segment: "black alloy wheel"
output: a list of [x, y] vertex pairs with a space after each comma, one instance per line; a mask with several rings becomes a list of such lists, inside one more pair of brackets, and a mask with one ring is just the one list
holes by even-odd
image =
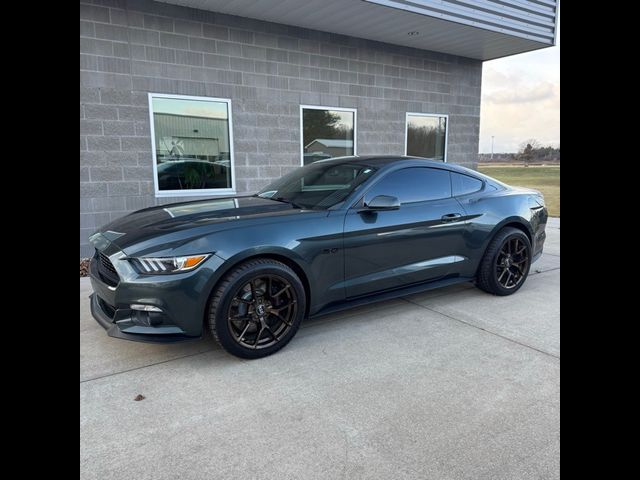
[[489, 244], [481, 261], [478, 270], [476, 282], [479, 288], [493, 294], [503, 296], [513, 294], [522, 287], [529, 273], [531, 262], [531, 244], [528, 237], [522, 230], [512, 227], [506, 227], [499, 231]]
[[529, 264], [528, 247], [520, 237], [513, 237], [505, 241], [496, 258], [496, 275], [498, 283], [507, 289], [512, 289], [518, 286], [524, 279], [529, 268]]
[[281, 349], [294, 337], [306, 311], [306, 297], [304, 287], [300, 279], [290, 267], [279, 261], [267, 258], [257, 258], [238, 265], [225, 275], [213, 292], [209, 304], [209, 326], [218, 343], [228, 352], [242, 358], [258, 358], [267, 356]]
[[244, 347], [254, 349], [268, 348], [278, 342], [293, 327], [293, 320], [297, 313], [298, 301], [294, 290], [287, 280], [277, 275], [270, 274], [255, 277], [239, 288], [229, 306], [227, 316], [228, 326], [233, 336], [234, 340]]

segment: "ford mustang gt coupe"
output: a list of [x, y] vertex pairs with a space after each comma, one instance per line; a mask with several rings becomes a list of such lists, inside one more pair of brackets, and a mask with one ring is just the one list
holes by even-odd
[[150, 342], [174, 342], [199, 338], [208, 327], [225, 351], [242, 358], [261, 358], [280, 350], [292, 339], [304, 319], [355, 306], [463, 282], [474, 282], [480, 289], [495, 295], [511, 295], [523, 286], [531, 266], [543, 252], [547, 212], [542, 195], [534, 190], [512, 187], [465, 167], [414, 157], [368, 156], [326, 159], [296, 169], [253, 195], [192, 201], [158, 206], [134, 212], [103, 227], [89, 238], [96, 251], [89, 268], [94, 293], [90, 297], [92, 315], [111, 337]]

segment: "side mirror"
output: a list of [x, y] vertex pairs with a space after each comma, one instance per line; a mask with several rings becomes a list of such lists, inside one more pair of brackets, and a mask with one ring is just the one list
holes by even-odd
[[365, 209], [370, 210], [396, 210], [400, 208], [400, 203], [397, 197], [393, 196], [384, 195], [380, 195], [373, 198], [370, 202], [365, 204]]

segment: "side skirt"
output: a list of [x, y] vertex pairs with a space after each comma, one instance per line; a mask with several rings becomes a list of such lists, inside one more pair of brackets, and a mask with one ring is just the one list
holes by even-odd
[[331, 304], [323, 308], [308, 318], [315, 318], [360, 306], [375, 303], [409, 295], [419, 293], [452, 285], [470, 282], [475, 279], [471, 277], [453, 277], [426, 283], [401, 288], [367, 295]]

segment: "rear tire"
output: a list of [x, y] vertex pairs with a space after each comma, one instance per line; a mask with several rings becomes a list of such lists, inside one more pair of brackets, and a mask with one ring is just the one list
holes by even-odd
[[526, 234], [517, 228], [507, 227], [499, 231], [489, 244], [479, 267], [477, 277], [477, 286], [486, 292], [501, 296], [511, 295], [520, 289], [524, 283], [529, 273], [531, 262], [531, 244]]
[[261, 358], [273, 354], [285, 346], [295, 335], [305, 314], [306, 300], [304, 288], [301, 281], [291, 268], [277, 260], [257, 258], [238, 265], [225, 275], [212, 294], [209, 304], [208, 320], [210, 329], [217, 342], [230, 354], [247, 359]]

